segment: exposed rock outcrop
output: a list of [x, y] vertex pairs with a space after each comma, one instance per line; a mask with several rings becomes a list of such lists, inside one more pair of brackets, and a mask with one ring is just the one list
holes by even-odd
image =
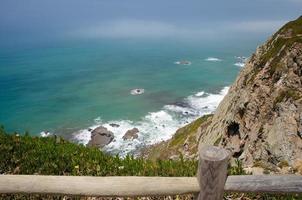
[[198, 147], [198, 142], [200, 137], [199, 132], [200, 134], [202, 130], [206, 130], [207, 126], [211, 123], [212, 115], [206, 115], [201, 117], [187, 125], [177, 130], [177, 131], [171, 139], [151, 146], [149, 146], [142, 151], [142, 155], [152, 160], [161, 159], [179, 159], [181, 155], [185, 159], [198, 159], [197, 151]]
[[[218, 107], [213, 116], [206, 118], [201, 118], [178, 130], [170, 140], [154, 145], [144, 152], [147, 157], [154, 159], [160, 158], [163, 159], [177, 159], [181, 154], [186, 158], [196, 158], [197, 149], [195, 144], [199, 142], [199, 147], [205, 144], [209, 144], [223, 147], [230, 150], [233, 158], [241, 160], [245, 168], [249, 171], [255, 174], [271, 171], [282, 173], [290, 173], [297, 172], [302, 174], [302, 16], [296, 20], [291, 22], [284, 26], [276, 33], [263, 45], [257, 48], [256, 52], [249, 58], [236, 80], [223, 100]], [[199, 128], [195, 128], [197, 124]]]
[[218, 107], [208, 128], [200, 134], [200, 147], [204, 144], [216, 144], [222, 146], [231, 150], [233, 157], [242, 160], [245, 166], [253, 166], [260, 163], [271, 168], [276, 168], [280, 163], [285, 162], [291, 165], [302, 160], [302, 16], [300, 18], [285, 25], [263, 45], [257, 48], [256, 53], [251, 56], [243, 69], [225, 97]]
[[91, 131], [91, 139], [88, 144], [88, 146], [92, 146], [102, 148], [110, 143], [111, 143], [114, 138], [114, 134], [106, 128], [102, 126], [100, 126]]
[[136, 139], [138, 138], [138, 134], [136, 134], [140, 132], [139, 131], [137, 128], [133, 128], [133, 129], [127, 131], [123, 137], [123, 140], [131, 140]]

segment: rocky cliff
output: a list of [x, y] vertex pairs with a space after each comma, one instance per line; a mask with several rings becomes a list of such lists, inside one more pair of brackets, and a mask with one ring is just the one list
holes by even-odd
[[[151, 148], [151, 155], [160, 158], [174, 157], [180, 154], [188, 155], [188, 157], [196, 157], [196, 149], [193, 142], [199, 143], [199, 147], [205, 144], [212, 144], [222, 146], [230, 150], [232, 153], [233, 158], [240, 159], [245, 166], [254, 167], [260, 167], [272, 170], [279, 170], [283, 167], [292, 166], [301, 166], [302, 160], [302, 17], [299, 18], [285, 25], [264, 44], [257, 48], [256, 52], [251, 56], [237, 78], [235, 82], [230, 88], [228, 93], [218, 107], [214, 115], [205, 120], [195, 129], [189, 133], [185, 131], [186, 127], [179, 130], [171, 140], [162, 143], [155, 147]], [[184, 139], [177, 141], [179, 134]], [[194, 126], [195, 122], [187, 127]], [[179, 144], [175, 146], [176, 141]]]
[[211, 144], [215, 143], [228, 149], [232, 152], [233, 157], [242, 160], [245, 166], [252, 166], [261, 165], [274, 170], [278, 165], [296, 165], [301, 163], [302, 157], [302, 16], [296, 20], [291, 22], [284, 26], [276, 33], [263, 45], [257, 48], [255, 53], [250, 58], [216, 111], [209, 126], [199, 132], [200, 138], [200, 146], [206, 143]]

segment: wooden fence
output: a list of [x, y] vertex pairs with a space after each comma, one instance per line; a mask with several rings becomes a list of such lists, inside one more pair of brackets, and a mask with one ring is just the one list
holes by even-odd
[[246, 192], [269, 193], [302, 193], [302, 176], [294, 175], [263, 175], [255, 176], [251, 175], [231, 176], [227, 176], [227, 165], [229, 160], [229, 156], [228, 152], [221, 148], [209, 146], [202, 149], [199, 154], [199, 164], [197, 177], [111, 177], [64, 176], [50, 176], [28, 175], [0, 175], [0, 193], [9, 194], [50, 194], [88, 196], [119, 197], [156, 196], [186, 194], [198, 194], [198, 200], [222, 200], [224, 192]]

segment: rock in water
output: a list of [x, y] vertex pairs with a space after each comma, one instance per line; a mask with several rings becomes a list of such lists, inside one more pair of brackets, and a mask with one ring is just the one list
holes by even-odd
[[138, 89], [134, 89], [130, 91], [130, 94], [135, 95], [140, 95], [144, 93], [146, 91], [142, 88], [136, 88]]
[[100, 126], [91, 131], [91, 138], [88, 144], [88, 146], [90, 146], [102, 148], [110, 143], [111, 143], [114, 138], [114, 134], [106, 128], [102, 126]]
[[116, 127], [114, 128], [120, 127], [120, 125], [115, 123], [111, 123], [109, 125], [112, 127]]
[[133, 128], [133, 129], [127, 131], [123, 137], [124, 140], [130, 140], [137, 139], [138, 138], [138, 134], [136, 134], [140, 132], [139, 131], [137, 128]]

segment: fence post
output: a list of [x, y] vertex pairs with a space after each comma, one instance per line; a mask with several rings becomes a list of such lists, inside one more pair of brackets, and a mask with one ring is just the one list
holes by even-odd
[[198, 195], [198, 200], [222, 200], [224, 192], [224, 187], [227, 176], [227, 168], [229, 159], [229, 155], [228, 151], [224, 150], [223, 148], [212, 146], [205, 146], [199, 150], [199, 163], [197, 177], [199, 184], [200, 188], [200, 192]]

